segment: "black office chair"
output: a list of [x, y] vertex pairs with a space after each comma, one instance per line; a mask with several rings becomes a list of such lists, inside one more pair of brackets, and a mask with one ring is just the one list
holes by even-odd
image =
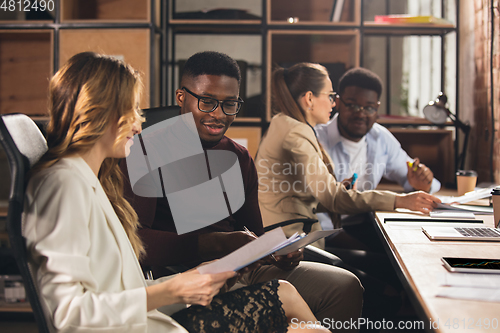
[[49, 333], [49, 329], [44, 315], [38, 294], [27, 260], [26, 240], [22, 235], [22, 216], [24, 201], [24, 197], [27, 180], [26, 174], [29, 170], [47, 150], [47, 145], [44, 137], [35, 123], [28, 116], [20, 114], [1, 115], [0, 122], [0, 141], [3, 147], [9, 163], [11, 176], [11, 184], [7, 220], [7, 229], [12, 253], [18, 266], [23, 279], [26, 292], [29, 301], [40, 333]]
[[142, 128], [145, 129], [148, 127], [160, 122], [174, 117], [180, 115], [180, 107], [176, 105], [171, 106], [150, 108], [148, 109], [143, 109], [144, 114], [146, 121], [142, 124]]
[[[162, 121], [172, 118], [180, 114], [180, 107], [176, 105], [166, 106], [143, 109], [144, 114], [146, 121], [142, 125], [143, 130]], [[174, 274], [181, 273], [189, 269], [189, 267], [182, 265], [176, 265], [174, 266], [166, 266], [163, 274], [171, 275]], [[142, 266], [142, 268], [145, 278], [151, 280], [154, 278], [152, 268], [148, 266]]]
[[305, 218], [296, 218], [298, 219], [293, 219], [284, 221], [265, 227], [264, 230], [266, 232], [276, 228], [285, 226], [297, 223], [303, 223], [303, 227], [302, 229], [304, 233], [308, 234], [311, 230], [314, 223], [318, 222], [318, 220], [317, 219]]

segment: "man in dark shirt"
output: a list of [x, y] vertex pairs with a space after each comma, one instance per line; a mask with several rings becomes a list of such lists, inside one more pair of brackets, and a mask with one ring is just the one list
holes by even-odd
[[[201, 142], [204, 150], [226, 150], [234, 152], [238, 157], [244, 184], [245, 201], [242, 207], [227, 218], [209, 226], [186, 234], [178, 235], [175, 226], [168, 202], [166, 198], [145, 198], [134, 195], [129, 184], [125, 184], [126, 197], [137, 211], [142, 226], [139, 233], [144, 242], [147, 254], [141, 264], [155, 267], [182, 264], [192, 267], [203, 261], [220, 258], [256, 238], [243, 230], [247, 228], [258, 236], [264, 233], [258, 202], [258, 178], [253, 160], [245, 148], [223, 135], [231, 124], [240, 106], [239, 97], [240, 72], [236, 62], [227, 55], [215, 52], [202, 52], [194, 55], [186, 62], [181, 81], [181, 88], [176, 91], [176, 100], [181, 109], [181, 114], [192, 113]], [[245, 269], [239, 282], [247, 285], [276, 278], [289, 281], [296, 287], [315, 315], [327, 327], [334, 321], [347, 321], [358, 318], [361, 312], [363, 287], [353, 274], [343, 269], [329, 265], [302, 261], [304, 253], [300, 250], [284, 256], [278, 256], [275, 261], [270, 259], [266, 262], [262, 261]]]

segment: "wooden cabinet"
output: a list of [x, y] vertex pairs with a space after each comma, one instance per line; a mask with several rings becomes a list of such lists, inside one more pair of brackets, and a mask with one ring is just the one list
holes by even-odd
[[391, 132], [401, 144], [402, 148], [407, 152], [410, 157], [415, 158], [419, 158], [421, 162], [432, 170], [435, 178], [441, 182], [443, 186], [448, 183], [454, 183], [455, 179], [455, 175], [453, 137], [453, 131], [449, 129], [431, 129], [425, 130], [406, 128], [389, 128]]
[[31, 115], [38, 115], [44, 113], [47, 105], [47, 96], [48, 80], [52, 74], [53, 68], [51, 60], [53, 55], [53, 31], [49, 30], [34, 29], [29, 31], [16, 29], [8, 30], [0, 29], [0, 114], [20, 112]]
[[151, 72], [150, 65], [150, 57], [152, 48], [150, 44], [150, 30], [146, 28], [128, 29], [103, 29], [93, 28], [91, 29], [65, 29], [60, 31], [59, 66], [61, 66], [72, 56], [80, 52], [89, 51], [93, 51], [110, 55], [121, 59], [130, 64], [133, 68], [141, 73], [145, 92], [142, 96], [141, 105], [146, 108], [150, 103], [150, 93], [155, 92], [155, 105], [160, 105], [157, 99], [159, 95], [157, 90], [158, 84], [152, 87], [150, 83]]

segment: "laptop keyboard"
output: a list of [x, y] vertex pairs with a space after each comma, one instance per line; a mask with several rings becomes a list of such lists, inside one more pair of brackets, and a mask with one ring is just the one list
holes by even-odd
[[464, 236], [469, 237], [496, 237], [500, 238], [500, 232], [495, 229], [489, 228], [455, 228], [458, 232]]

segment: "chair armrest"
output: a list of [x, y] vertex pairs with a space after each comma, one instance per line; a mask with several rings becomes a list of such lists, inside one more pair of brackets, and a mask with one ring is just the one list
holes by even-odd
[[343, 261], [340, 258], [331, 253], [311, 245], [307, 245], [304, 249], [304, 260], [309, 261], [322, 263], [337, 266]]
[[317, 219], [303, 218], [299, 218], [297, 219], [293, 219], [284, 221], [265, 227], [264, 228], [265, 233], [266, 232], [276, 228], [285, 226], [296, 223], [303, 223], [303, 231], [307, 234], [311, 231], [312, 225], [318, 221]]
[[[185, 271], [189, 270], [189, 267], [182, 265], [173, 265], [171, 266], [166, 266], [162, 268], [159, 274], [159, 277], [168, 276], [185, 272]], [[153, 268], [150, 266], [142, 266], [142, 270], [145, 278], [147, 280], [153, 280], [158, 278], [153, 273]], [[158, 271], [157, 273], [156, 271], [157, 275], [158, 277]]]

